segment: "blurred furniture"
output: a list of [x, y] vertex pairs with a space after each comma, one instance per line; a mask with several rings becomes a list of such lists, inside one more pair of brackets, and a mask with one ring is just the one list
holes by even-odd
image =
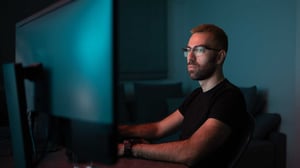
[[231, 150], [235, 151], [233, 153], [232, 159], [229, 162], [229, 168], [237, 168], [238, 166], [239, 161], [240, 161], [247, 149], [249, 144], [251, 141], [252, 140], [255, 126], [255, 121], [251, 113], [247, 113], [248, 115], [247, 126], [244, 130], [241, 137], [242, 137], [236, 145], [236, 148]]
[[[240, 87], [241, 90], [245, 98], [248, 112], [253, 115], [255, 122], [255, 126], [252, 139], [247, 148], [245, 153], [242, 156], [237, 164], [237, 168], [286, 168], [286, 135], [278, 130], [281, 122], [281, 116], [276, 113], [270, 113], [266, 112], [266, 95], [263, 90], [258, 90], [256, 86], [252, 86], [250, 87]], [[123, 123], [136, 123], [149, 122], [161, 119], [175, 110], [184, 99], [181, 83], [144, 83], [138, 82], [133, 84], [133, 98], [127, 100], [126, 91], [120, 89], [125, 92], [120, 97], [122, 110], [120, 110], [120, 116], [119, 120]], [[175, 140], [178, 138], [178, 133], [157, 141], [157, 142], [161, 142]], [[127, 119], [123, 117], [127, 115]]]
[[245, 154], [241, 159], [237, 167], [244, 168], [286, 168], [286, 134], [279, 131], [279, 127], [281, 122], [281, 116], [276, 113], [266, 113], [266, 103], [267, 101], [265, 92], [261, 90], [258, 90], [256, 86], [245, 88], [241, 88], [246, 100], [248, 111], [254, 115], [255, 121], [255, 128], [253, 136], [253, 140], [251, 141]]
[[[129, 158], [119, 158], [115, 164], [106, 164], [94, 162], [95, 163], [77, 163], [71, 162], [68, 158], [66, 154], [66, 150], [62, 148], [62, 149], [59, 150], [54, 152], [50, 152], [41, 159], [38, 164], [33, 167], [36, 168], [75, 168], [76, 165], [79, 168], [86, 168], [89, 166], [93, 168], [188, 168], [188, 167], [182, 164], [171, 163], [165, 162], [147, 160], [143, 159]], [[10, 146], [11, 145], [9, 140], [7, 139], [5, 142], [1, 140], [0, 147], [0, 151], [1, 155], [0, 158], [0, 162], [1, 168], [16, 168], [16, 166], [13, 162]], [[10, 134], [8, 128], [4, 128], [6, 129], [0, 127], [0, 131], [1, 135], [3, 135], [2, 133]]]
[[79, 168], [87, 167], [100, 168], [188, 168], [187, 166], [180, 164], [166, 162], [147, 160], [143, 159], [129, 158], [119, 158], [115, 164], [108, 165], [108, 164], [94, 163], [90, 163], [82, 164], [84, 163], [77, 164], [79, 163], [73, 163], [69, 161], [65, 154], [65, 150], [60, 150], [60, 151], [52, 153], [50, 153], [41, 161], [37, 167], [38, 168], [73, 168], [76, 166]]

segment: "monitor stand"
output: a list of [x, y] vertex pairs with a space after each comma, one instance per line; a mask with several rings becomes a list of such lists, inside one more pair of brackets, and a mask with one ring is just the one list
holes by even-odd
[[23, 69], [21, 64], [9, 63], [7, 64], [3, 64], [3, 70], [4, 84], [6, 99], [10, 130], [13, 153], [13, 159], [14, 167], [31, 168], [33, 163], [32, 156], [32, 145], [29, 132], [29, 126], [27, 120], [26, 113], [27, 106], [26, 102], [24, 81], [23, 74]]
[[2, 64], [3, 71], [4, 89], [6, 99], [10, 130], [11, 138], [13, 153], [13, 159], [14, 167], [27, 168], [32, 168], [34, 165], [34, 161], [33, 144], [30, 135], [29, 125], [27, 117], [27, 104], [26, 100], [24, 79], [35, 80], [41, 75], [40, 72], [42, 72], [42, 64], [36, 64], [23, 68], [22, 64], [12, 63]]

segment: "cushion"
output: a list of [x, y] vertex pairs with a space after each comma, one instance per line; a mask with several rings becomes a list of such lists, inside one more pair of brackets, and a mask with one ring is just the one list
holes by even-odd
[[279, 114], [273, 113], [264, 113], [257, 115], [255, 118], [255, 127], [253, 137], [257, 139], [263, 139], [268, 137], [271, 132], [277, 130], [279, 126], [281, 121], [281, 118]]
[[253, 115], [255, 115], [256, 111], [255, 108], [256, 110], [257, 94], [257, 88], [256, 86], [252, 86], [250, 87], [240, 87], [240, 89], [244, 96], [246, 103], [246, 105], [247, 111]]
[[151, 122], [160, 120], [168, 115], [168, 109], [166, 101], [168, 98], [177, 97], [181, 97], [182, 95], [182, 85], [179, 81], [178, 83], [165, 83], [161, 84], [145, 83], [134, 83], [135, 107], [136, 107], [135, 112], [136, 122], [139, 123]]
[[266, 91], [261, 91], [257, 92], [256, 104], [254, 109], [253, 112], [254, 115], [257, 115], [261, 113], [265, 112], [266, 100], [267, 96], [266, 98], [267, 94]]

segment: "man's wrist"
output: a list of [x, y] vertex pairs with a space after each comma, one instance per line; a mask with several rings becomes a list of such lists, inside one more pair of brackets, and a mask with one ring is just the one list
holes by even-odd
[[128, 157], [132, 157], [133, 156], [132, 149], [132, 148], [134, 144], [134, 140], [132, 139], [127, 139], [129, 140], [124, 140], [123, 145], [124, 143], [124, 156]]
[[125, 139], [123, 142], [123, 147], [124, 145], [123, 151], [124, 149], [123, 155], [127, 157], [131, 157], [135, 156], [134, 152], [133, 151], [133, 146], [135, 146], [137, 144], [146, 144], [144, 143], [148, 144], [149, 142], [143, 139]]

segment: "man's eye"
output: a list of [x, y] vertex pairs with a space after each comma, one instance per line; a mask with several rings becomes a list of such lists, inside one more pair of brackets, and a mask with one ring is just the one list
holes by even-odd
[[200, 48], [195, 48], [195, 51], [201, 53], [203, 53], [205, 49], [202, 47], [198, 47]]

